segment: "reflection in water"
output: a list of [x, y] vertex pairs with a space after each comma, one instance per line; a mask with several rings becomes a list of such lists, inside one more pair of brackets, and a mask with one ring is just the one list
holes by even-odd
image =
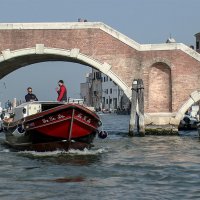
[[52, 181], [60, 183], [76, 182], [83, 182], [85, 179], [82, 177], [73, 177], [69, 178], [59, 178], [52, 180], [50, 181]]

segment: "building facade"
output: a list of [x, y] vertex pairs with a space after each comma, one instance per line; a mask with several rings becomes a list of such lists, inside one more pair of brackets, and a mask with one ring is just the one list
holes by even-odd
[[117, 110], [118, 106], [119, 108], [119, 103], [120, 97], [122, 94], [118, 86], [107, 76], [103, 74], [102, 77], [102, 109], [108, 110], [110, 111]]
[[102, 98], [102, 87], [101, 78], [101, 74], [98, 70], [92, 69], [92, 72], [87, 74], [86, 75], [86, 82], [80, 84], [80, 95], [83, 100], [84, 98], [84, 103], [85, 105], [94, 107], [97, 110], [101, 110], [102, 106], [101, 100]]
[[92, 104], [92, 97], [91, 99], [92, 93], [92, 73], [87, 73], [86, 76], [86, 81], [85, 83], [81, 83], [80, 86], [80, 99], [81, 97], [84, 101], [84, 104], [88, 106], [91, 106]]
[[110, 78], [104, 74], [102, 72], [102, 109], [105, 110], [109, 111], [114, 112], [122, 110], [128, 110], [130, 106], [130, 103], [128, 99], [124, 93], [116, 83]]
[[81, 98], [85, 100], [84, 101], [87, 106], [91, 106], [95, 108], [98, 112], [100, 110], [113, 112], [120, 111], [128, 111], [130, 108], [130, 102], [129, 100], [124, 93], [122, 89], [106, 75], [95, 69], [92, 69], [92, 72], [87, 74], [86, 77], [86, 83], [81, 83], [80, 86], [80, 90]]
[[102, 109], [102, 100], [101, 102], [102, 96], [102, 85], [101, 72], [95, 69], [92, 69], [92, 78], [91, 91], [92, 89], [91, 95], [92, 103], [91, 105], [98, 111]]

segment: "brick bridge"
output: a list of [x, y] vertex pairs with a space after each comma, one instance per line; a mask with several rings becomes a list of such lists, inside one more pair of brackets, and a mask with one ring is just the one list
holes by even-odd
[[149, 44], [140, 44], [136, 42], [103, 23], [81, 22], [75, 23], [4, 23], [0, 24], [0, 79], [13, 71], [30, 64], [47, 61], [60, 61], [75, 62], [90, 66], [99, 70], [108, 76], [120, 86], [130, 100], [131, 98], [131, 88], [133, 79], [143, 79], [144, 84], [145, 116], [145, 122], [146, 126], [151, 125], [166, 127], [176, 128], [187, 109], [195, 102], [200, 101], [200, 54], [185, 45], [181, 43]]

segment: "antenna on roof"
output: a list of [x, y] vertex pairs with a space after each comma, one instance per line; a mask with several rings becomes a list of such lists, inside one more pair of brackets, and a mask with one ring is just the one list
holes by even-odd
[[172, 34], [170, 32], [170, 35], [166, 42], [167, 43], [176, 43], [175, 39], [173, 37], [172, 39]]

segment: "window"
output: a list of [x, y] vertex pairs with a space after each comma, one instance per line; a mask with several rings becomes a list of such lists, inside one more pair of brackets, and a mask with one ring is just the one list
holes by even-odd
[[108, 104], [108, 99], [106, 99], [106, 104]]
[[100, 72], [96, 72], [96, 79], [101, 79], [101, 73]]
[[196, 44], [196, 49], [199, 49], [199, 41], [197, 41]]
[[112, 94], [112, 87], [110, 90], [110, 94]]

